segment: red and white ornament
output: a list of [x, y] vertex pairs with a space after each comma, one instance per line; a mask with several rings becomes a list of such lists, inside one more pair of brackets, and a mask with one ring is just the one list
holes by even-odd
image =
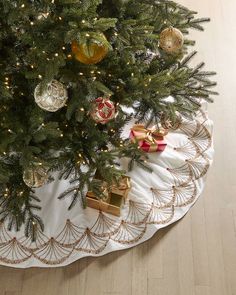
[[109, 97], [98, 97], [98, 98], [94, 100], [91, 112], [90, 113], [91, 117], [93, 118], [96, 123], [106, 124], [106, 123], [114, 118], [116, 114], [116, 109], [114, 104], [110, 99]]

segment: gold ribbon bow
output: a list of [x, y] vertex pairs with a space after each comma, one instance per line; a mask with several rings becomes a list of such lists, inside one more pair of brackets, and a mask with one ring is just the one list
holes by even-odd
[[161, 138], [167, 134], [167, 132], [166, 130], [155, 125], [153, 127], [149, 128], [145, 128], [145, 126], [141, 124], [136, 124], [138, 125], [134, 125], [131, 129], [134, 133], [134, 137], [133, 139], [134, 141], [145, 140], [152, 144], [155, 144], [157, 139], [161, 137]]

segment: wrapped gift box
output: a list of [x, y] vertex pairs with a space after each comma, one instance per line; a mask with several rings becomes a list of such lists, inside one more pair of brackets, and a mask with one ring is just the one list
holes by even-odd
[[144, 151], [149, 153], [158, 152], [164, 151], [167, 145], [164, 140], [164, 136], [167, 135], [168, 131], [160, 126], [156, 126], [156, 125], [151, 128], [147, 128], [143, 125], [141, 124], [137, 124], [139, 125], [134, 125], [131, 129], [130, 135], [131, 141], [135, 143], [137, 142], [140, 148]]
[[[127, 176], [123, 176], [119, 182], [118, 184], [114, 183], [112, 184], [110, 188], [108, 188], [108, 195], [106, 199], [98, 199], [94, 193], [90, 191], [88, 191], [86, 196], [87, 202], [87, 206], [116, 216], [120, 216], [122, 207], [124, 204], [129, 192], [131, 188], [130, 179], [131, 178]], [[95, 178], [99, 179], [95, 174]]]

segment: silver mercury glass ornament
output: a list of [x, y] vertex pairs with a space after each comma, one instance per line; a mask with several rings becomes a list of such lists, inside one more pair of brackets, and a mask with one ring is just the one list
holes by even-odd
[[42, 92], [41, 89], [41, 83], [38, 84], [35, 89], [34, 94], [35, 101], [39, 107], [43, 109], [44, 110], [51, 112], [55, 112], [61, 108], [65, 105], [68, 98], [68, 94], [66, 89], [64, 85], [58, 81], [56, 80], [52, 80], [51, 82], [47, 84], [46, 88]]

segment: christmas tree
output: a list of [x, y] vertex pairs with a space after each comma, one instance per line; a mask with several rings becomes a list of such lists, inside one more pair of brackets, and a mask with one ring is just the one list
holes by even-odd
[[[0, 65], [0, 90], [1, 94], [0, 119], [0, 219], [8, 221], [9, 229], [14, 227], [17, 231], [24, 224], [26, 235], [34, 237], [35, 228], [43, 228], [43, 222], [36, 213], [40, 208], [34, 188], [46, 184], [52, 177], [54, 171], [60, 171], [60, 178], [69, 178], [75, 185], [72, 190], [66, 191], [61, 197], [71, 196], [71, 207], [79, 200], [86, 206], [85, 194], [87, 190], [92, 190], [98, 197], [103, 197], [101, 181], [92, 179], [96, 170], [109, 185], [126, 172], [119, 168], [119, 158], [126, 157], [130, 159], [130, 170], [136, 164], [148, 169], [145, 163], [146, 155], [138, 145], [120, 136], [123, 128], [132, 117], [148, 126], [157, 124], [169, 127], [175, 125], [180, 115], [191, 117], [200, 109], [202, 100], [212, 102], [212, 95], [217, 94], [210, 89], [216, 84], [208, 78], [215, 73], [203, 70], [204, 62], [192, 68], [188, 63], [197, 52], [188, 50], [195, 42], [187, 38], [190, 29], [203, 30], [202, 24], [210, 19], [196, 17], [196, 13], [172, 1], [162, 0], [0, 0], [1, 18], [0, 47], [1, 58]], [[127, 106], [133, 109], [132, 113], [126, 112]]]

